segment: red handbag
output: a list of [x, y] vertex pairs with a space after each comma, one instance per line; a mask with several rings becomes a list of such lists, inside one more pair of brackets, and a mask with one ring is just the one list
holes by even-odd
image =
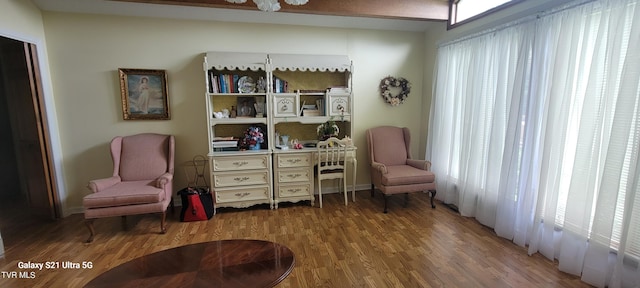
[[202, 221], [211, 219], [215, 212], [211, 193], [207, 190], [200, 188], [193, 188], [189, 187], [178, 192], [182, 199], [182, 208], [180, 218], [182, 222]]

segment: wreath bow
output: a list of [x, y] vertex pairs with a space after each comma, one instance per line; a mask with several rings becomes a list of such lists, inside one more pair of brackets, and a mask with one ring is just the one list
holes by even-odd
[[[410, 92], [411, 86], [409, 82], [404, 78], [400, 77], [398, 78], [387, 76], [381, 80], [380, 87], [381, 95], [385, 101], [393, 106], [397, 106], [405, 101], [408, 96]], [[390, 88], [400, 88], [401, 90], [398, 95], [392, 95]]]

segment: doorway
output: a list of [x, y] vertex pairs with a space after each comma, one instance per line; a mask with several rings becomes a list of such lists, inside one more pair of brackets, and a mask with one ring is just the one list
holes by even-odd
[[35, 45], [0, 36], [0, 160], [0, 186], [0, 233], [7, 249], [15, 242], [25, 238], [25, 226], [41, 223], [46, 223], [61, 217], [55, 182], [52, 171], [52, 160], [47, 128], [39, 66]]

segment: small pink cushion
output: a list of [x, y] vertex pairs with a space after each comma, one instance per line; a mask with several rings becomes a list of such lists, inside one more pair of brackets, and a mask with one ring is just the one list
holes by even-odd
[[121, 182], [100, 192], [88, 195], [83, 198], [83, 204], [85, 208], [93, 208], [108, 207], [154, 203], [161, 202], [165, 197], [165, 191], [162, 189], [155, 186], [155, 180], [152, 181], [147, 180], [143, 181], [135, 181]]
[[383, 185], [390, 186], [402, 185], [417, 184], [433, 182], [435, 181], [435, 175], [430, 171], [418, 169], [414, 167], [406, 165], [395, 165], [393, 166], [387, 166], [388, 173], [382, 174], [382, 178], [381, 180]]

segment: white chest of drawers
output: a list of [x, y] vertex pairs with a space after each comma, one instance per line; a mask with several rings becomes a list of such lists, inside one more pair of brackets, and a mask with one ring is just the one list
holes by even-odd
[[259, 153], [232, 153], [222, 156], [214, 156], [210, 157], [211, 169], [211, 184], [215, 198], [215, 208], [223, 207], [244, 208], [254, 205], [261, 204], [269, 204], [272, 210], [274, 204], [271, 186], [271, 155], [268, 153], [261, 152]]
[[275, 207], [277, 208], [279, 202], [288, 202], [311, 201], [311, 205], [314, 206], [314, 177], [312, 153], [279, 152], [274, 154], [274, 191]]

